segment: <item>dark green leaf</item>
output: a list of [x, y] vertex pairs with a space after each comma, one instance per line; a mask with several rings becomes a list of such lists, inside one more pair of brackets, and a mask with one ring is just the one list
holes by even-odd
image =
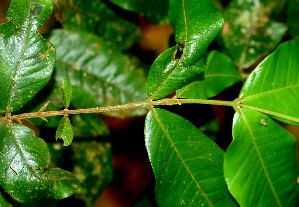
[[229, 5], [224, 14], [224, 18], [225, 22], [221, 37], [222, 37], [225, 49], [226, 49], [236, 65], [241, 69], [250, 67], [252, 65], [260, 58], [268, 54], [276, 48], [281, 41], [287, 29], [287, 27], [283, 24], [272, 20], [270, 16], [275, 9], [280, 8], [284, 6], [285, 1], [277, 1], [259, 0], [255, 1], [239, 0], [234, 0]]
[[34, 132], [30, 129], [22, 125], [14, 124], [9, 124], [1, 128], [0, 133], [0, 174], [0, 183], [4, 190], [12, 196], [15, 200], [22, 202], [29, 202], [40, 199], [44, 197], [59, 199], [65, 198], [74, 193], [78, 188], [80, 183], [77, 179], [67, 172], [58, 169], [46, 170], [50, 162], [50, 155], [45, 142], [41, 139], [34, 137]]
[[169, 21], [168, 20], [167, 14], [169, 5], [169, 0], [158, 0], [160, 1], [152, 0], [109, 0], [112, 2], [122, 8], [126, 10], [135, 12], [144, 16], [150, 24], [162, 24]]
[[236, 70], [230, 58], [223, 54], [216, 51], [211, 51], [208, 55], [206, 62], [206, 68], [202, 80], [196, 81], [177, 91], [177, 97], [183, 98], [200, 99], [205, 99], [213, 97], [220, 93], [223, 90], [231, 86], [237, 82], [242, 81], [242, 78]]
[[225, 157], [224, 168], [225, 177], [230, 191], [241, 206], [254, 206], [258, 207], [271, 206], [297, 206], [298, 202], [297, 180], [298, 172], [296, 154], [296, 139], [283, 128], [266, 115], [247, 109], [242, 109], [235, 115], [233, 123], [233, 134], [234, 140], [227, 150]]
[[239, 103], [251, 106], [277, 113], [277, 115], [281, 117], [279, 120], [286, 122], [291, 119], [284, 116], [288, 116], [294, 119], [292, 123], [295, 124], [295, 122], [299, 123], [299, 104], [293, 104], [299, 102], [299, 42], [294, 40], [281, 44], [274, 53], [270, 55], [260, 64], [256, 68], [249, 77], [241, 90]]
[[70, 82], [68, 81], [70, 80], [64, 79], [62, 85], [59, 87], [61, 96], [62, 97], [62, 101], [66, 109], [67, 108], [68, 108], [70, 104], [72, 97], [72, 87]]
[[5, 198], [1, 192], [0, 193], [0, 206], [3, 207], [12, 207], [12, 206]]
[[[113, 51], [107, 47], [105, 43], [92, 34], [63, 30], [55, 30], [51, 36], [51, 40], [56, 47], [57, 51], [56, 80], [61, 83], [63, 79], [68, 79], [71, 83], [73, 87], [77, 86], [83, 89], [93, 97], [96, 104], [96, 106], [106, 106], [136, 102], [141, 102], [146, 100], [145, 86], [146, 80], [145, 75], [142, 68], [138, 67], [139, 62], [115, 51]], [[128, 111], [109, 113], [110, 114], [121, 116], [132, 116], [145, 114], [145, 109], [133, 109]]]
[[107, 42], [107, 44], [120, 50], [125, 49], [129, 47], [138, 40], [140, 39], [141, 33], [137, 24], [133, 22], [126, 20], [128, 14], [114, 11], [111, 6], [107, 6], [107, 0], [105, 4], [105, 2], [101, 0], [92, 1], [80, 0], [54, 0], [55, 6], [57, 10], [56, 15], [59, 16], [59, 20], [62, 24], [65, 29], [78, 30], [82, 30], [87, 32], [94, 33]]
[[289, 5], [287, 19], [287, 23], [289, 30], [290, 33], [292, 37], [297, 39], [298, 41], [299, 39], [299, 23], [298, 19], [299, 13], [299, 0], [291, 0], [290, 4]]
[[155, 61], [152, 65], [148, 77], [147, 82], [147, 86], [146, 91], [149, 98], [154, 99], [159, 99], [164, 97], [168, 95], [178, 89], [199, 78], [199, 75], [203, 72], [204, 68], [204, 60], [202, 57], [194, 66], [186, 67], [182, 67], [179, 59], [177, 59], [176, 55], [181, 52], [179, 47], [175, 46], [162, 53]]
[[64, 146], [67, 146], [71, 144], [74, 136], [73, 128], [71, 123], [68, 117], [64, 116], [61, 120], [57, 129], [56, 134], [56, 140], [60, 138], [63, 140], [64, 144]]
[[55, 62], [55, 48], [41, 36], [38, 31], [43, 23], [51, 14], [53, 7], [53, 2], [50, 0], [12, 0], [6, 15], [7, 22], [1, 25], [0, 30], [0, 84], [2, 88], [0, 95], [0, 110], [10, 112], [18, 110], [34, 96], [48, 82], [53, 70]]
[[74, 175], [82, 180], [82, 182], [85, 184], [76, 192], [75, 197], [81, 199], [85, 201], [87, 207], [91, 207], [95, 206], [95, 202], [101, 193], [105, 188], [112, 180], [113, 174], [113, 167], [112, 162], [111, 145], [108, 143], [104, 143], [98, 142], [92, 141], [94, 142], [75, 142], [71, 145], [71, 149], [73, 153], [72, 159], [75, 164], [73, 171]]
[[183, 47], [183, 51], [181, 59], [181, 63], [183, 67], [188, 67], [194, 65], [205, 54], [208, 47], [212, 41], [218, 34], [222, 29], [223, 20], [221, 12], [216, 9], [213, 4], [212, 0], [171, 0], [169, 6], [169, 11], [168, 13], [170, 21], [174, 28], [175, 34], [175, 39], [178, 44]]
[[151, 163], [156, 177], [156, 199], [160, 207], [167, 206], [202, 206], [206, 205], [211, 206], [226, 206], [231, 207], [235, 205], [228, 192], [223, 173], [223, 166], [224, 152], [211, 140], [202, 133], [188, 121], [177, 115], [161, 109], [153, 109], [148, 115], [146, 119], [145, 128], [146, 145]]

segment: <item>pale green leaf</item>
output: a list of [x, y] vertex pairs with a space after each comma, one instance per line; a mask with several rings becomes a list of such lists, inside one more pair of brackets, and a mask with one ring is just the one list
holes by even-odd
[[68, 81], [70, 80], [64, 79], [61, 86], [59, 87], [60, 91], [60, 96], [61, 94], [63, 105], [64, 103], [65, 108], [68, 108], [70, 104], [72, 97], [72, 87], [70, 82]]
[[64, 146], [67, 146], [71, 144], [74, 136], [73, 128], [71, 123], [68, 117], [64, 116], [61, 120], [57, 129], [56, 134], [56, 140], [60, 138], [63, 140], [64, 144]]
[[231, 207], [236, 206], [229, 194], [224, 178], [223, 171], [223, 165], [224, 153], [221, 148], [216, 145], [212, 140], [207, 137], [188, 121], [177, 115], [161, 109], [153, 109], [147, 116], [145, 126], [145, 132], [146, 146], [156, 179], [156, 199], [160, 207], [177, 206], [192, 206], [196, 207], [201, 206], [224, 206]]
[[282, 206], [296, 206], [298, 203], [298, 191], [295, 190], [298, 186], [297, 182], [298, 172], [296, 150], [296, 139], [283, 128], [266, 115], [247, 109], [241, 109], [235, 115], [233, 123], [233, 134], [234, 140], [227, 150], [224, 163], [224, 172], [228, 187], [231, 193], [241, 206], [247, 207]]

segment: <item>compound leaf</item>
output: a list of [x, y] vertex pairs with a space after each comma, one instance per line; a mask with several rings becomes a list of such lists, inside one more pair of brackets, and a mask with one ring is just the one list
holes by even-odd
[[234, 140], [227, 150], [224, 163], [224, 172], [228, 187], [231, 193], [241, 206], [255, 206], [259, 207], [268, 206], [296, 206], [298, 203], [297, 179], [298, 173], [296, 154], [296, 139], [282, 127], [266, 115], [254, 111], [249, 109], [241, 109], [235, 115], [233, 123], [233, 134]]
[[46, 169], [50, 162], [50, 155], [46, 143], [41, 139], [34, 137], [34, 132], [25, 126], [17, 124], [7, 124], [0, 129], [0, 156], [1, 160], [0, 165], [0, 183], [4, 190], [8, 193], [15, 199], [20, 202], [29, 202], [40, 199], [45, 197], [49, 198], [60, 199], [68, 197], [78, 189], [80, 182], [73, 176], [69, 173], [60, 169]]
[[299, 42], [294, 40], [281, 44], [274, 53], [270, 55], [261, 63], [257, 67], [251, 74], [245, 83], [240, 94], [240, 103], [246, 105], [262, 109], [277, 113], [277, 117], [273, 117], [276, 118], [280, 117], [279, 120], [290, 123], [299, 123], [299, 105], [293, 103], [298, 103], [299, 101]]
[[41, 90], [48, 81], [52, 73], [55, 62], [55, 48], [41, 36], [38, 31], [43, 23], [51, 14], [53, 7], [53, 2], [50, 0], [26, 0], [20, 1], [16, 0], [12, 0], [6, 15], [7, 22], [1, 25], [0, 30], [0, 84], [2, 88], [0, 96], [0, 110], [10, 112], [18, 110], [33, 97], [40, 90]]
[[240, 75], [236, 70], [232, 61], [232, 60], [225, 55], [217, 51], [213, 51], [209, 53], [205, 64], [206, 68], [203, 75], [202, 80], [195, 81], [181, 89], [177, 90], [177, 97], [184, 98], [205, 99], [213, 97], [220, 93], [223, 90], [231, 86], [237, 82], [242, 81], [242, 77]]
[[205, 206], [227, 206], [231, 207], [235, 205], [228, 192], [223, 173], [223, 166], [224, 152], [211, 140], [207, 137], [188, 121], [177, 115], [162, 109], [152, 109], [147, 116], [145, 126], [145, 133], [146, 145], [149, 156], [156, 178], [156, 200], [160, 206]]

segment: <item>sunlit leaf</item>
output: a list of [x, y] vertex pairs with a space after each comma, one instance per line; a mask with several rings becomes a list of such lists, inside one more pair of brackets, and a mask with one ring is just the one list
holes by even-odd
[[299, 39], [299, 22], [297, 17], [299, 16], [299, 0], [291, 0], [289, 5], [287, 19], [287, 23], [289, 31], [292, 37], [297, 39], [298, 41]]
[[73, 128], [71, 123], [68, 117], [64, 116], [61, 120], [57, 129], [56, 134], [56, 140], [58, 139], [62, 139], [64, 143], [64, 146], [67, 146], [71, 144], [74, 136]]
[[230, 207], [235, 206], [235, 204], [228, 192], [223, 173], [223, 166], [224, 152], [211, 140], [202, 133], [188, 121], [177, 115], [161, 109], [153, 109], [148, 115], [146, 119], [145, 128], [146, 145], [151, 163], [153, 168], [156, 179], [156, 199], [160, 207], [167, 206], [215, 206], [226, 206]]
[[225, 157], [224, 168], [224, 172], [228, 187], [231, 193], [241, 206], [254, 206], [258, 207], [271, 206], [296, 206], [298, 203], [297, 179], [298, 173], [296, 150], [296, 139], [283, 128], [266, 115], [247, 109], [242, 109], [235, 115], [233, 123], [233, 134], [234, 140], [227, 150]]
[[53, 2], [50, 0], [12, 0], [9, 8], [6, 14], [6, 18], [7, 22], [1, 25], [0, 30], [0, 84], [2, 88], [0, 95], [0, 110], [10, 112], [20, 109], [27, 102], [48, 82], [53, 70], [55, 62], [55, 48], [41, 36], [38, 31], [43, 23], [51, 14], [53, 7]]
[[61, 86], [59, 87], [61, 96], [62, 97], [62, 101], [66, 109], [67, 108], [68, 108], [70, 104], [72, 97], [72, 87], [70, 82], [66, 79], [64, 79]]
[[242, 77], [240, 75], [236, 70], [232, 61], [232, 60], [225, 55], [216, 51], [213, 51], [209, 53], [205, 64], [206, 68], [202, 77], [201, 80], [196, 81], [177, 91], [177, 97], [183, 98], [200, 99], [205, 99], [213, 97], [220, 93], [223, 90], [231, 86], [237, 82], [242, 81]]
[[[100, 0], [93, 1], [79, 0], [54, 0], [56, 10], [56, 16], [58, 16], [60, 21], [65, 29], [77, 30], [81, 30], [92, 33], [98, 35], [101, 39], [105, 40], [107, 44], [120, 50], [125, 49], [131, 46], [140, 39], [141, 35], [137, 22], [132, 21], [127, 19], [131, 18], [128, 13], [124, 13], [124, 11], [119, 11], [111, 6], [111, 2], [108, 6], [109, 2]], [[135, 17], [137, 20], [137, 15]]]
[[60, 199], [68, 197], [78, 189], [80, 182], [73, 176], [69, 173], [60, 169], [47, 169], [50, 162], [50, 155], [46, 143], [41, 139], [34, 137], [34, 132], [30, 129], [22, 125], [14, 124], [9, 124], [1, 128], [0, 133], [0, 175], [0, 183], [4, 190], [12, 196], [15, 200], [22, 202], [29, 202], [47, 197], [48, 198]]
[[169, 9], [168, 13], [170, 21], [174, 28], [175, 34], [175, 39], [177, 44], [181, 45], [183, 49], [183, 53], [181, 59], [181, 63], [183, 67], [187, 67], [195, 64], [205, 54], [208, 47], [212, 41], [218, 34], [221, 31], [222, 27], [223, 20], [221, 12], [216, 9], [213, 4], [212, 0], [170, 0]]
[[225, 49], [232, 58], [234, 62], [240, 69], [247, 68], [254, 64], [259, 58], [268, 54], [276, 48], [281, 41], [287, 29], [285, 25], [271, 19], [272, 10], [283, 7], [286, 1], [278, 1], [258, 0], [254, 1], [240, 0], [233, 0], [224, 13], [224, 28], [221, 34]]
[[160, 1], [152, 0], [109, 0], [113, 3], [126, 10], [134, 12], [144, 16], [150, 24], [158, 24], [163, 23], [168, 21], [167, 12], [168, 12], [169, 0], [158, 0]]
[[[67, 79], [71, 82], [74, 91], [75, 86], [83, 88], [88, 93], [93, 96], [96, 106], [106, 106], [136, 102], [141, 102], [146, 100], [145, 86], [146, 80], [143, 68], [139, 67], [139, 62], [124, 55], [116, 51], [111, 50], [106, 44], [95, 36], [84, 32], [79, 32], [63, 30], [57, 30], [52, 32], [51, 41], [56, 47], [57, 52], [56, 79], [60, 84], [63, 79]], [[147, 112], [143, 109], [133, 109], [131, 110], [116, 113], [108, 113], [111, 114], [121, 116], [128, 116], [141, 115]]]
[[[275, 112], [282, 116], [288, 116], [294, 119], [292, 123], [295, 124], [295, 122], [299, 123], [299, 104], [294, 104], [299, 102], [299, 42], [294, 40], [281, 44], [274, 53], [270, 55], [261, 63], [256, 68], [249, 77], [244, 85], [240, 94], [240, 103], [251, 106]], [[281, 117], [280, 121], [288, 122], [289, 118]]]

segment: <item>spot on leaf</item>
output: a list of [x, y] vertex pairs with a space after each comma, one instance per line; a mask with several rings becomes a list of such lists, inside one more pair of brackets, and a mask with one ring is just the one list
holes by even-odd
[[31, 11], [31, 14], [35, 16], [36, 15], [40, 15], [42, 11], [42, 6], [38, 4], [36, 5], [35, 6], [33, 9], [31, 9], [30, 13]]

